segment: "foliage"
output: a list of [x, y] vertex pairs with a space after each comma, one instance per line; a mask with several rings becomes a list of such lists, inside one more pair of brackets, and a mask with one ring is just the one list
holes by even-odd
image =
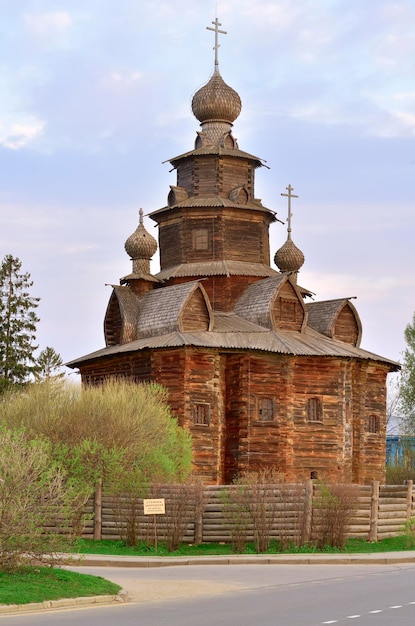
[[[409, 549], [405, 534], [403, 533], [398, 536], [384, 539], [377, 542], [369, 542], [365, 539], [355, 538], [348, 538], [343, 550], [334, 547], [324, 546], [323, 550], [319, 550], [313, 543], [299, 546], [292, 544], [283, 550], [285, 554], [314, 553], [337, 553], [341, 552], [350, 553], [372, 553], [402, 551]], [[115, 540], [107, 540], [95, 541], [91, 539], [80, 539], [74, 546], [74, 552], [81, 554], [93, 554], [148, 557], [155, 554], [154, 547], [143, 543], [138, 544], [132, 547], [127, 547], [123, 541]], [[164, 542], [159, 543], [157, 556], [198, 556], [221, 555], [230, 555], [233, 551], [232, 545], [228, 543], [203, 543], [199, 545], [187, 544], [182, 543], [174, 553], [169, 553]], [[249, 541], [243, 550], [244, 554], [256, 554], [255, 545]], [[274, 554], [281, 551], [281, 546], [275, 542], [271, 542], [268, 554]]]
[[355, 485], [329, 483], [322, 479], [318, 484], [318, 492], [314, 506], [317, 514], [313, 520], [313, 534], [316, 540], [317, 548], [322, 549], [326, 546], [343, 549], [347, 539], [347, 528], [357, 507], [358, 487]]
[[28, 381], [31, 375], [36, 372], [37, 367], [34, 354], [37, 347], [34, 342], [36, 337], [36, 325], [39, 320], [35, 311], [38, 306], [39, 298], [31, 297], [29, 291], [33, 283], [30, 279], [30, 274], [21, 272], [21, 261], [11, 255], [5, 255], [0, 267], [0, 392], [16, 384], [20, 385]]
[[182, 542], [188, 525], [193, 522], [196, 523], [196, 519], [202, 512], [204, 504], [204, 492], [202, 482], [196, 477], [190, 477], [181, 484], [173, 486], [169, 489], [166, 505], [165, 528], [166, 526], [167, 548], [168, 552], [176, 551]]
[[62, 358], [52, 347], [48, 346], [41, 351], [37, 359], [37, 370], [35, 373], [35, 378], [38, 382], [43, 380], [48, 381], [54, 380], [57, 381], [63, 379], [65, 375], [64, 373], [59, 371], [63, 364]]
[[403, 526], [401, 533], [406, 545], [405, 549], [411, 549], [411, 550], [415, 548], [415, 517], [410, 517]]
[[399, 455], [393, 460], [394, 462], [386, 466], [386, 484], [404, 484], [406, 480], [411, 480], [415, 481], [415, 449], [406, 438], [402, 437], [400, 441]]
[[238, 553], [243, 553], [248, 541], [248, 535], [251, 522], [247, 504], [249, 497], [247, 490], [247, 486], [237, 480], [231, 488], [224, 488], [220, 493], [220, 497], [223, 507], [223, 514], [226, 526], [230, 534], [233, 552]]
[[55, 523], [58, 519], [60, 526], [70, 531], [74, 515], [84, 502], [83, 493], [67, 480], [63, 471], [54, 460], [50, 443], [40, 438], [30, 438], [24, 430], [10, 430], [0, 427], [0, 570], [13, 570], [23, 563], [34, 562], [51, 562], [56, 556], [56, 552], [61, 551], [68, 546], [69, 532], [65, 538], [56, 532]]
[[83, 387], [68, 383], [57, 385], [47, 383], [35, 384], [22, 391], [6, 393], [0, 406], [0, 418], [11, 428], [25, 428], [36, 436], [46, 437], [51, 443], [54, 453], [70, 475], [85, 485], [92, 492], [98, 480], [106, 483], [109, 489], [130, 488], [139, 493], [142, 485], [154, 480], [170, 482], [183, 480], [190, 471], [191, 459], [191, 447], [190, 436], [178, 426], [169, 409], [165, 390], [153, 384], [137, 384], [120, 381], [109, 381], [99, 387]]
[[414, 314], [412, 324], [408, 324], [405, 330], [405, 338], [407, 346], [404, 352], [404, 357], [401, 377], [400, 390], [400, 404], [402, 417], [400, 421], [403, 434], [410, 435], [415, 435], [415, 312]]
[[66, 598], [84, 597], [102, 595], [116, 595], [120, 590], [120, 586], [103, 578], [55, 568], [46, 568], [42, 567], [32, 568], [22, 567], [15, 571], [6, 573], [0, 571], [0, 604], [16, 604], [21, 605], [34, 602], [41, 602]]

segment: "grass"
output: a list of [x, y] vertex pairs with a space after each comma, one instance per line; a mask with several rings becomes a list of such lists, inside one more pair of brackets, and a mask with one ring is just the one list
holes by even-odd
[[[142, 543], [132, 547], [127, 547], [123, 541], [107, 540], [97, 541], [82, 539], [76, 543], [74, 551], [83, 554], [94, 554], [128, 556], [195, 556], [228, 555], [232, 554], [232, 545], [222, 543], [209, 543], [197, 545], [182, 544], [178, 550], [169, 553], [164, 543], [160, 542], [157, 551], [152, 546]], [[399, 535], [399, 536], [382, 540], [376, 543], [370, 543], [363, 539], [348, 539], [344, 550], [328, 547], [322, 551], [326, 553], [371, 553], [410, 550], [415, 548], [414, 542], [409, 535]], [[297, 547], [293, 546], [287, 550], [281, 551], [277, 542], [273, 541], [270, 547], [269, 554], [282, 553], [316, 553], [321, 552], [312, 545], [308, 545]], [[254, 543], [248, 543], [243, 554], [256, 554]]]
[[120, 589], [119, 586], [103, 578], [69, 571], [57, 568], [35, 567], [25, 567], [13, 572], [0, 572], [0, 604], [24, 604], [49, 600], [56, 600], [64, 598], [71, 598], [101, 595], [116, 595]]

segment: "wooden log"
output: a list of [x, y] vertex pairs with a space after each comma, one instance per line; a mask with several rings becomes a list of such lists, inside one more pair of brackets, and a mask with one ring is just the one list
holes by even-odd
[[379, 497], [379, 481], [374, 480], [372, 483], [371, 508], [370, 517], [369, 541], [376, 542], [378, 538], [377, 535], [378, 511]]
[[102, 481], [101, 479], [97, 481], [94, 498], [94, 525], [93, 540], [101, 540], [102, 536]]

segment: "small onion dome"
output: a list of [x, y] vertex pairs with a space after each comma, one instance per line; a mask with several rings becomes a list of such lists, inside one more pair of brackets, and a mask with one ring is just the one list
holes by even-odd
[[143, 209], [140, 209], [140, 218], [139, 225], [133, 234], [125, 241], [125, 250], [131, 259], [146, 259], [150, 260], [157, 250], [158, 246], [155, 238], [151, 236], [145, 228], [143, 222]]
[[198, 90], [194, 95], [192, 101], [192, 111], [196, 118], [202, 123], [210, 120], [225, 121], [231, 123], [239, 116], [242, 107], [241, 100], [237, 92], [225, 83], [220, 74], [218, 69], [216, 68], [208, 83]]
[[302, 266], [305, 260], [304, 256], [300, 249], [296, 246], [290, 238], [288, 238], [281, 248], [277, 251], [274, 257], [274, 262], [281, 272], [297, 272]]

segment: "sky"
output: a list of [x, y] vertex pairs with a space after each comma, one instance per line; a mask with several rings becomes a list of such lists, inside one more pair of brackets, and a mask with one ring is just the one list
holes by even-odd
[[[168, 159], [192, 149], [199, 125], [191, 111], [192, 94], [210, 78], [214, 63], [214, 34], [206, 29], [217, 16], [227, 34], [220, 37], [219, 61], [222, 78], [241, 95], [242, 110], [232, 129], [241, 149], [264, 159], [267, 166], [256, 172], [256, 197], [285, 221], [288, 202], [281, 195], [290, 183], [300, 198], [292, 201], [292, 238], [306, 257], [298, 282], [315, 294], [315, 300], [352, 297], [363, 324], [362, 348], [399, 361], [405, 348], [404, 329], [413, 319], [415, 300], [415, 8], [414, 0], [168, 0], [0, 0], [0, 259], [9, 253], [19, 258], [34, 282], [30, 295], [41, 297], [37, 338], [40, 350], [50, 345], [67, 361], [104, 347], [103, 322], [111, 287], [132, 270], [123, 245], [137, 226], [140, 206], [146, 215], [166, 205], [169, 186], [177, 182]], [[286, 239], [286, 226], [276, 222], [270, 229], [271, 258]], [[155, 223], [146, 216], [145, 227], [157, 238]], [[156, 257], [151, 272], [159, 270]]]

